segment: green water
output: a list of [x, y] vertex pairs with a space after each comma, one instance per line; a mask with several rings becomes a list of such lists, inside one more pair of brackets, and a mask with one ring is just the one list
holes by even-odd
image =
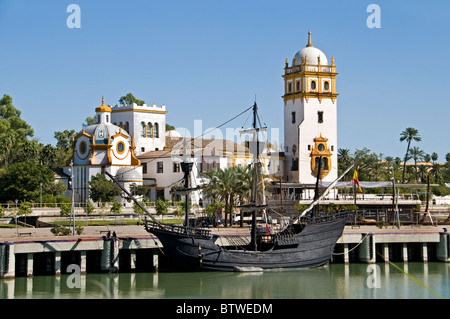
[[450, 298], [450, 265], [443, 263], [397, 263], [400, 270], [389, 264], [368, 265], [364, 264], [332, 264], [325, 268], [284, 271], [273, 271], [250, 273], [173, 273], [166, 272], [150, 273], [124, 273], [73, 275], [22, 277], [0, 280], [0, 299], [6, 299], [64, 299], [125, 299], [129, 298], [138, 299], [200, 298], [231, 299], [307, 299], [311, 298], [342, 299], [352, 298], [375, 299], [425, 299]]

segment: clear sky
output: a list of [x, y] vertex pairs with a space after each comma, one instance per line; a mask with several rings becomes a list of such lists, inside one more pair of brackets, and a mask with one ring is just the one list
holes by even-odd
[[[353, 150], [365, 147], [384, 156], [403, 157], [407, 144], [399, 142], [400, 134], [407, 127], [417, 128], [423, 140], [415, 145], [428, 153], [437, 152], [442, 163], [450, 149], [449, 121], [450, 64], [450, 1], [370, 1], [356, 0], [304, 1], [226, 0], [158, 1], [48, 0], [44, 1], [0, 0], [0, 94], [11, 94], [15, 107], [22, 111], [22, 117], [35, 129], [35, 136], [42, 143], [55, 145], [54, 132], [69, 129], [81, 130], [85, 118], [93, 115], [103, 95], [107, 104], [114, 105], [122, 95], [130, 92], [147, 103], [168, 106], [167, 122], [175, 126], [193, 130], [194, 120], [202, 120], [204, 129], [218, 125], [251, 106], [256, 98], [263, 122], [270, 128], [283, 129], [283, 70], [286, 57], [291, 61], [295, 53], [306, 45], [308, 29], [312, 31], [312, 44], [326, 54], [329, 60], [334, 56], [337, 69], [338, 115], [338, 147]], [[381, 10], [381, 28], [369, 28], [365, 22], [371, 13], [365, 10], [370, 3], [378, 4]], [[66, 9], [72, 2], [81, 8], [81, 28], [68, 28], [66, 21], [70, 14]], [[242, 117], [228, 126], [241, 127], [247, 119]]]

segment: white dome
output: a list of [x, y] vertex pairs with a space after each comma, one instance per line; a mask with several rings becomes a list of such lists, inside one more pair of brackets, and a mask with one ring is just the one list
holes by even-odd
[[129, 136], [129, 134], [118, 126], [110, 123], [97, 123], [99, 124], [95, 124], [85, 127], [84, 131], [89, 134], [93, 136], [94, 136], [95, 142], [97, 144], [107, 144], [108, 138], [108, 136], [112, 136], [117, 134], [121, 132], [126, 135]]
[[295, 61], [293, 61], [293, 65], [297, 66], [301, 64], [302, 62], [302, 58], [308, 57], [307, 58], [307, 63], [310, 64], [317, 65], [318, 63], [318, 58], [320, 55], [320, 64], [323, 65], [328, 65], [328, 61], [326, 55], [320, 50], [316, 48], [311, 46], [312, 47], [306, 47], [297, 52], [294, 57], [295, 57]]
[[135, 168], [123, 167], [117, 171], [117, 172], [115, 176], [118, 182], [137, 182], [142, 181], [142, 177], [139, 173]]
[[307, 62], [308, 64], [317, 65], [319, 60], [318, 58], [320, 55], [320, 64], [323, 65], [328, 65], [328, 60], [325, 54], [320, 50], [314, 47], [311, 43], [311, 33], [309, 30], [308, 35], [308, 43], [306, 47], [300, 50], [295, 54], [292, 66], [296, 66], [301, 64], [303, 59], [307, 58]]

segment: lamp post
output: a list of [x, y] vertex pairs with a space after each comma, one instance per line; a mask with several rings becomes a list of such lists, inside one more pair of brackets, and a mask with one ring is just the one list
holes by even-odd
[[75, 218], [74, 201], [74, 193], [75, 189], [73, 181], [73, 164], [72, 160], [70, 164], [71, 170], [71, 174], [72, 192], [72, 201], [71, 218], [73, 218], [73, 223], [72, 227], [73, 227], [72, 231], [72, 235], [75, 236]]

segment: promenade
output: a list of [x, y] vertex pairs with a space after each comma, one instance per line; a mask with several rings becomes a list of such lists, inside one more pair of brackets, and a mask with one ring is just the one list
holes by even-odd
[[[81, 272], [155, 271], [165, 266], [165, 258], [162, 245], [156, 237], [146, 231], [144, 226], [113, 225], [115, 226], [85, 226], [81, 235], [56, 236], [47, 228], [0, 228], [0, 278], [10, 278], [16, 276], [30, 276], [44, 274], [57, 274], [66, 273], [68, 265], [79, 264]], [[450, 241], [446, 226], [404, 226], [399, 229], [390, 225], [382, 228], [361, 225], [357, 227], [346, 226], [342, 235], [338, 240], [334, 248], [332, 263], [369, 263], [397, 261], [402, 262], [450, 262]], [[217, 234], [216, 244], [233, 249], [243, 249], [250, 241], [249, 228], [230, 227], [226, 228], [211, 228], [212, 234]], [[106, 236], [108, 232], [117, 236], [109, 238]]]
[[[0, 228], [0, 242], [8, 242], [44, 240], [71, 239], [85, 239], [102, 238], [109, 230], [111, 233], [116, 232], [117, 237], [154, 237], [145, 230], [144, 226], [130, 225], [115, 225], [111, 226], [84, 226], [82, 234], [80, 235], [57, 236], [50, 232], [50, 228]], [[437, 235], [447, 229], [450, 231], [450, 225], [445, 225], [433, 226], [429, 225], [419, 226], [403, 226], [399, 229], [391, 225], [386, 227], [381, 228], [371, 225], [362, 225], [357, 227], [351, 226], [346, 226], [344, 230], [343, 237], [347, 235], [368, 234], [366, 233], [379, 234], [435, 234]], [[226, 228], [221, 227], [217, 228], [210, 228], [213, 233], [219, 235], [237, 235], [244, 236], [249, 234], [249, 228], [230, 227]]]

